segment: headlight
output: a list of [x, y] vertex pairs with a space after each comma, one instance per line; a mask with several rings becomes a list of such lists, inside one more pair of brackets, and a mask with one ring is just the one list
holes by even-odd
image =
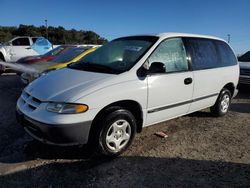
[[88, 106], [83, 104], [64, 103], [57, 103], [51, 102], [47, 105], [47, 109], [48, 111], [62, 114], [74, 114], [86, 112], [88, 110]]

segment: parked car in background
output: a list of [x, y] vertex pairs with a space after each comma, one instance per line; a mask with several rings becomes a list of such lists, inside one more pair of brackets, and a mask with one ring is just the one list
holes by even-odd
[[239, 83], [242, 84], [250, 84], [250, 51], [247, 52], [241, 56], [239, 57], [238, 58], [239, 63], [240, 67], [240, 76]]
[[217, 116], [223, 116], [228, 112], [231, 100], [237, 93], [237, 87], [239, 76], [239, 67], [236, 57], [228, 44], [224, 40], [214, 37], [190, 34], [170, 33], [163, 33], [156, 35], [147, 35], [123, 37], [113, 40], [75, 63], [71, 64], [66, 68], [52, 72], [34, 81], [26, 87], [17, 102], [17, 119], [31, 136], [44, 143], [58, 145], [75, 145], [88, 143], [100, 153], [109, 156], [117, 156], [126, 150], [132, 142], [135, 134], [140, 132], [142, 128], [151, 125], [187, 114], [209, 107], [212, 113]]
[[29, 66], [35, 71], [33, 72], [25, 72], [21, 74], [21, 81], [25, 84], [27, 84], [34, 80], [42, 75], [46, 74], [51, 71], [63, 68], [67, 66], [69, 64], [73, 62], [75, 62], [79, 60], [86, 55], [92, 52], [96, 49], [96, 47], [92, 48], [93, 47], [73, 47], [75, 48], [71, 48], [66, 51], [58, 56], [57, 56], [49, 61], [41, 62], [31, 65]]
[[61, 45], [57, 47], [42, 55], [34, 56], [30, 56], [24, 57], [20, 59], [16, 62], [17, 64], [28, 65], [37, 63], [41, 62], [45, 62], [49, 61], [70, 49], [77, 47], [78, 46], [72, 45]]
[[[42, 37], [17, 37], [0, 46], [0, 60], [4, 62], [11, 63], [17, 62], [16, 61], [21, 58], [28, 56], [41, 55], [51, 50], [52, 46], [50, 42], [46, 39]], [[6, 67], [4, 66], [0, 66], [0, 72], [2, 73], [5, 71]]]

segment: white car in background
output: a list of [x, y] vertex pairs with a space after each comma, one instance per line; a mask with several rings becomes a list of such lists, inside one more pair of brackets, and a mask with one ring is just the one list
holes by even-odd
[[[16, 62], [19, 59], [23, 57], [29, 56], [42, 55], [40, 52], [46, 52], [52, 49], [52, 45], [49, 42], [47, 43], [40, 42], [39, 44], [35, 45], [38, 39], [40, 40], [40, 41], [44, 39], [43, 37], [33, 37], [24, 36], [20, 37], [16, 37], [4, 44], [0, 45], [0, 61], [10, 63]], [[0, 71], [1, 73], [5, 71], [5, 66], [1, 65], [0, 66]], [[41, 48], [44, 51], [40, 51]], [[37, 50], [37, 46], [38, 48], [40, 50]]]
[[239, 63], [240, 67], [240, 76], [239, 83], [242, 84], [250, 84], [250, 51], [247, 52], [238, 58]]

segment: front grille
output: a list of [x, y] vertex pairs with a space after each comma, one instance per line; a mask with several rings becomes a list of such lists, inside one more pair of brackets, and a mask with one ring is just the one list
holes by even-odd
[[250, 69], [245, 69], [241, 68], [240, 71], [240, 75], [243, 75], [250, 76]]
[[38, 99], [34, 97], [33, 97], [29, 94], [26, 92], [24, 90], [21, 96], [21, 101], [22, 105], [26, 105], [28, 109], [32, 111], [37, 109], [42, 102]]
[[34, 110], [37, 108], [31, 105], [28, 105], [28, 107]]

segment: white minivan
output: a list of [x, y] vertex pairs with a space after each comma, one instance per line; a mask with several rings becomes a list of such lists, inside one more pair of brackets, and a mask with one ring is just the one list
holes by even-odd
[[224, 116], [228, 111], [231, 100], [237, 93], [237, 86], [239, 78], [239, 66], [232, 50], [226, 42], [218, 38], [200, 35], [173, 33], [164, 33], [155, 35], [143, 35], [124, 37], [113, 40], [77, 62], [70, 65], [66, 68], [49, 73], [34, 81], [25, 88], [17, 102], [17, 119], [31, 136], [40, 141], [50, 144], [63, 145], [88, 144], [104, 155], [113, 156], [121, 154], [131, 143], [136, 133], [141, 132], [142, 128], [151, 125], [209, 107], [212, 113], [218, 116]]

